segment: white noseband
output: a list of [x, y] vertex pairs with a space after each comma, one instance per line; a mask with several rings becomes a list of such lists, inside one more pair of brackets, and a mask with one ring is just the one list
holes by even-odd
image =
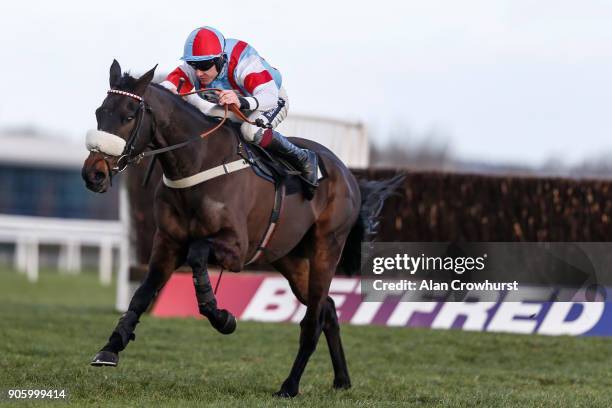
[[87, 132], [86, 139], [86, 146], [89, 151], [98, 151], [113, 156], [119, 156], [123, 153], [126, 143], [124, 139], [116, 135], [103, 131], [92, 129]]

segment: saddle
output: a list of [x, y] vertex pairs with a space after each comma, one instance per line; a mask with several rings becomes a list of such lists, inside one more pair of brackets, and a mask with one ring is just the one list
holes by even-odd
[[[274, 156], [269, 152], [258, 145], [247, 142], [242, 135], [238, 126], [232, 125], [234, 129], [234, 133], [238, 140], [238, 154], [250, 164], [255, 174], [275, 185], [278, 190], [281, 185], [284, 186], [284, 195], [291, 195], [301, 192], [307, 195], [308, 181], [302, 176], [301, 172], [292, 167], [289, 163], [282, 159]], [[318, 179], [320, 180], [326, 177], [327, 173], [321, 160], [318, 160]], [[301, 147], [298, 142], [294, 144]]]

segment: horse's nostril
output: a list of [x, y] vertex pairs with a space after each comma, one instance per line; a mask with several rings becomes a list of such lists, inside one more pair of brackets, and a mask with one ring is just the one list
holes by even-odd
[[97, 182], [103, 181], [106, 177], [106, 175], [104, 172], [100, 171], [95, 171], [94, 174], [94, 180]]

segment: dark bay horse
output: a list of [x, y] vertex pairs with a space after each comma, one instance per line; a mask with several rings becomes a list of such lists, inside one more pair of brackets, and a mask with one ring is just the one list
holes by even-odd
[[[173, 272], [186, 262], [193, 270], [195, 291], [200, 311], [220, 333], [232, 333], [237, 325], [234, 318], [228, 311], [217, 308], [206, 265], [212, 263], [238, 273], [257, 250], [268, 224], [275, 196], [275, 187], [247, 168], [212, 179], [189, 188], [171, 188], [162, 183], [157, 186], [154, 203], [156, 230], [147, 276], [136, 291], [125, 314], [121, 318], [106, 344], [94, 358], [92, 365], [118, 365], [118, 355], [134, 337], [136, 324]], [[276, 395], [290, 398], [298, 394], [300, 379], [310, 356], [314, 352], [321, 332], [326, 336], [334, 371], [333, 388], [344, 389], [351, 387], [334, 302], [328, 294], [331, 281], [339, 266], [347, 270], [357, 267], [362, 236], [372, 224], [385, 198], [397, 184], [390, 181], [360, 186], [352, 174], [332, 152], [318, 144], [304, 139], [292, 138], [293, 142], [316, 152], [327, 173], [311, 201], [298, 194], [286, 196], [275, 232], [263, 255], [264, 259], [286, 277], [296, 298], [308, 308], [301, 325], [299, 349], [289, 375]], [[118, 62], [114, 60], [110, 70], [110, 91], [96, 112], [98, 133], [110, 138], [103, 149], [93, 148], [83, 166], [82, 175], [89, 190], [104, 193], [110, 186], [112, 175], [129, 161], [148, 149], [158, 149], [184, 142], [214, 127], [219, 122], [207, 117], [180, 97], [151, 82], [155, 67], [137, 79], [122, 73]], [[165, 177], [171, 180], [181, 179], [237, 159], [238, 139], [233, 128], [225, 125], [209, 136], [182, 148], [160, 154], [159, 161]]]

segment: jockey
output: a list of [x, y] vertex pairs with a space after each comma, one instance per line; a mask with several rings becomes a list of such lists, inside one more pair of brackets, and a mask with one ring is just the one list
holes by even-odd
[[[161, 85], [175, 92], [181, 79], [185, 81], [180, 93], [206, 88], [219, 88], [224, 90], [217, 93], [218, 101], [210, 102], [210, 98], [199, 93], [184, 97], [205, 114], [219, 117], [219, 105], [236, 105], [242, 110], [247, 111], [249, 120], [254, 122], [259, 119], [274, 128], [286, 118], [288, 110], [288, 99], [286, 91], [282, 86], [281, 72], [271, 66], [248, 44], [239, 40], [226, 38], [213, 27], [201, 27], [192, 31], [185, 42], [182, 60], [186, 61], [170, 73]], [[317, 155], [313, 152], [296, 146], [274, 129], [266, 129], [244, 122], [241, 126], [241, 133], [248, 142], [255, 143], [290, 163], [294, 167], [301, 172], [313, 187], [317, 187]]]

